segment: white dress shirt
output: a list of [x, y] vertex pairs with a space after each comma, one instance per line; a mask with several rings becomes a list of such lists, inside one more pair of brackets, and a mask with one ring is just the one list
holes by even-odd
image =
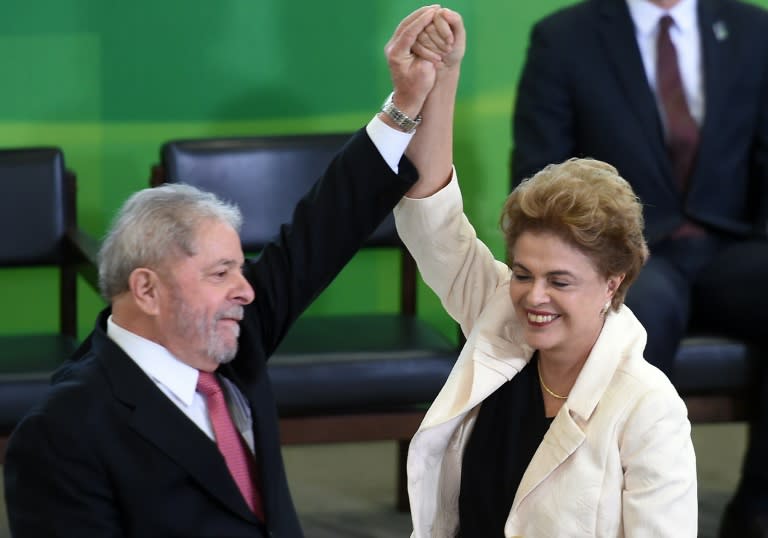
[[656, 90], [657, 39], [659, 31], [659, 21], [662, 16], [669, 14], [675, 22], [670, 28], [670, 37], [676, 49], [680, 72], [690, 113], [698, 125], [702, 124], [705, 112], [705, 102], [702, 59], [696, 0], [682, 0], [671, 9], [665, 10], [648, 0], [626, 0], [636, 29], [636, 37], [649, 84], [656, 97], [657, 105], [663, 122], [665, 115]]
[[393, 128], [384, 123], [376, 114], [366, 127], [367, 133], [377, 149], [392, 170], [397, 174], [399, 162], [412, 138], [414, 133], [406, 133]]
[[[170, 400], [196, 425], [211, 439], [216, 441], [204, 397], [196, 389], [199, 371], [173, 356], [166, 348], [121, 327], [109, 316], [107, 323], [107, 334], [137, 365]], [[247, 400], [232, 382], [221, 376], [217, 376], [223, 390], [232, 419], [253, 453], [254, 443], [250, 408]]]

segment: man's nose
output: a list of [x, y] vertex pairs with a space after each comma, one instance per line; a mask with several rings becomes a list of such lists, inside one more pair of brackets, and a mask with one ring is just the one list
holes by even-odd
[[251, 285], [242, 273], [237, 276], [238, 280], [234, 293], [234, 298], [239, 304], [246, 305], [253, 301], [255, 297], [255, 293]]

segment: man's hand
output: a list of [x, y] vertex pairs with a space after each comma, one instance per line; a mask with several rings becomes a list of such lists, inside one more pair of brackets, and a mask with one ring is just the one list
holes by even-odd
[[411, 118], [416, 118], [419, 114], [425, 101], [435, 82], [437, 69], [436, 65], [442, 61], [441, 54], [430, 49], [425, 49], [417, 55], [413, 49], [420, 34], [431, 24], [441, 7], [435, 5], [423, 7], [412, 13], [399, 24], [392, 37], [384, 48], [394, 88], [393, 100], [396, 107]]
[[461, 16], [456, 12], [446, 8], [440, 8], [434, 16], [433, 20], [419, 35], [416, 42], [412, 48], [413, 52], [425, 59], [434, 60], [435, 55], [439, 56], [440, 60], [437, 64], [438, 72], [447, 69], [458, 68], [465, 52], [466, 46], [466, 33]]

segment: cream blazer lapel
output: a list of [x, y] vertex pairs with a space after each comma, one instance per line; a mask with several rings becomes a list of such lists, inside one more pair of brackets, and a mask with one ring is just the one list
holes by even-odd
[[629, 356], [634, 355], [641, 359], [646, 340], [646, 334], [627, 307], [622, 306], [618, 312], [611, 312], [607, 315], [604, 327], [573, 387], [568, 398], [553, 421], [523, 476], [512, 506], [512, 514], [516, 511], [523, 499], [571, 455], [576, 451], [586, 438], [585, 428], [598, 403], [603, 396], [621, 362]]
[[519, 325], [515, 319], [505, 284], [497, 290], [476, 322], [454, 368], [444, 386], [431, 406], [411, 443], [408, 456], [408, 487], [414, 525], [414, 537], [451, 536], [458, 525], [458, 494], [460, 483], [463, 448], [473, 427], [479, 404], [503, 384], [514, 377], [529, 362], [533, 350], [522, 342]]
[[428, 428], [466, 412], [480, 403], [501, 385], [515, 376], [531, 358], [533, 349], [523, 342], [520, 324], [516, 319], [509, 297], [507, 279], [493, 295], [475, 324], [446, 383], [426, 415], [421, 428]]

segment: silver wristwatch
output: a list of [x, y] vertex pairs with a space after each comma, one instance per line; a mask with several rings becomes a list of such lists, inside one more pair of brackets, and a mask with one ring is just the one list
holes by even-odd
[[415, 131], [416, 127], [421, 123], [423, 117], [419, 114], [415, 119], [412, 119], [395, 106], [393, 99], [394, 92], [392, 92], [385, 101], [380, 111], [384, 113], [403, 131], [410, 134]]

